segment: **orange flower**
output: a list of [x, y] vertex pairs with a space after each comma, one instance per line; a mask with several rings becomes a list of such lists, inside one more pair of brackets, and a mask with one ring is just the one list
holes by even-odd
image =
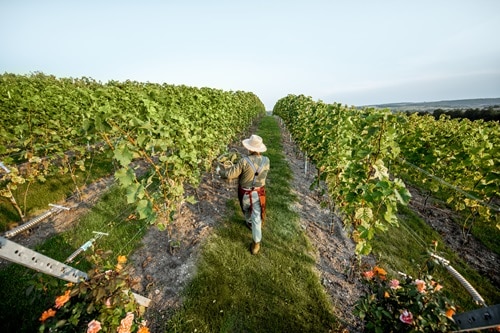
[[448, 308], [445, 314], [445, 316], [449, 318], [450, 319], [452, 319], [452, 317], [455, 313], [454, 309], [450, 308]]
[[52, 309], [47, 309], [49, 310], [44, 311], [39, 319], [42, 323], [43, 322], [49, 318], [54, 317], [56, 313], [56, 311]]
[[434, 286], [434, 290], [437, 291], [439, 291], [444, 287], [438, 283]]
[[149, 329], [146, 327], [144, 326], [140, 328], [139, 329], [137, 333], [150, 333]]
[[417, 288], [417, 289], [420, 293], [424, 293], [426, 292], [425, 288], [426, 289], [425, 281], [418, 279], [416, 281], [415, 279], [415, 284]]
[[374, 277], [375, 273], [372, 271], [367, 271], [363, 273], [364, 277], [368, 279], [372, 279]]
[[118, 333], [129, 333], [131, 332], [131, 328], [133, 323], [134, 315], [132, 312], [128, 312], [125, 318], [121, 320], [120, 325], [118, 328]]
[[70, 298], [70, 290], [67, 290], [64, 295], [58, 296], [55, 301], [55, 306], [57, 309], [61, 308], [64, 304], [68, 302]]
[[390, 295], [386, 290], [384, 293], [384, 298], [389, 298], [390, 296]]
[[127, 261], [127, 257], [125, 256], [118, 256], [118, 264], [125, 264]]
[[373, 272], [378, 275], [383, 276], [387, 275], [387, 273], [384, 269], [377, 266], [376, 265], [373, 269]]

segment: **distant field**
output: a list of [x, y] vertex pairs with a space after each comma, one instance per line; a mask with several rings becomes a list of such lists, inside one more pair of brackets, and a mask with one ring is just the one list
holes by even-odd
[[474, 99], [452, 100], [441, 101], [425, 102], [410, 102], [392, 103], [372, 105], [368, 105], [363, 107], [368, 107], [368, 106], [380, 108], [388, 108], [392, 110], [402, 111], [415, 110], [422, 111], [426, 110], [429, 111], [440, 108], [443, 109], [455, 109], [478, 108], [476, 109], [486, 108], [492, 106], [500, 106], [500, 98], [484, 98], [482, 99]]

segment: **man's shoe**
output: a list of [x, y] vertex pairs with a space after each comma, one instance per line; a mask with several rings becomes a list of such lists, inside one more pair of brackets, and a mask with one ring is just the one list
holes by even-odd
[[251, 253], [254, 255], [258, 253], [260, 249], [260, 242], [252, 242], [251, 249]]

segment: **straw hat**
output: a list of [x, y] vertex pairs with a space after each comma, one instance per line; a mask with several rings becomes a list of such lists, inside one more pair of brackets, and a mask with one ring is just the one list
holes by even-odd
[[267, 150], [266, 146], [264, 145], [262, 141], [263, 141], [261, 137], [257, 135], [251, 135], [249, 139], [246, 139], [242, 141], [243, 146], [249, 150], [249, 151], [256, 152], [263, 152]]

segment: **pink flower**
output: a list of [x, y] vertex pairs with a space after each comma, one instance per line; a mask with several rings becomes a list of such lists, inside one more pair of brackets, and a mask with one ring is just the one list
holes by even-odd
[[402, 322], [406, 324], [412, 324], [413, 317], [411, 312], [404, 310], [400, 316], [399, 318], [401, 321]]
[[125, 318], [121, 320], [120, 325], [118, 329], [118, 333], [129, 333], [131, 332], [131, 328], [133, 323], [134, 315], [132, 312], [128, 312]]
[[426, 288], [425, 281], [417, 279], [416, 281], [415, 279], [415, 284], [417, 288], [417, 289], [420, 293], [424, 293], [426, 292]]
[[87, 333], [96, 333], [100, 331], [102, 327], [100, 322], [95, 320], [92, 320], [88, 325]]
[[110, 297], [106, 299], [105, 304], [106, 308], [111, 308], [112, 306], [111, 301], [111, 297]]
[[396, 289], [400, 288], [399, 283], [400, 283], [399, 280], [395, 279], [392, 279], [389, 284], [391, 289]]

